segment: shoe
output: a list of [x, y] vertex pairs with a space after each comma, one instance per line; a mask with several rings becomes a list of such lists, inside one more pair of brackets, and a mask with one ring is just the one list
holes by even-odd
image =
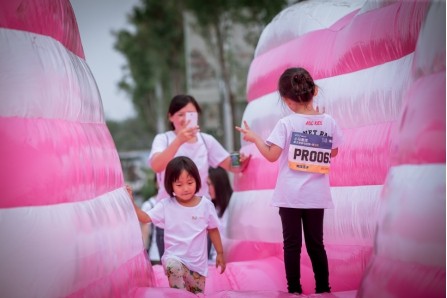
[[331, 293], [331, 287], [327, 286], [329, 287], [320, 288], [316, 288], [315, 291], [315, 293], [319, 294], [320, 293]]

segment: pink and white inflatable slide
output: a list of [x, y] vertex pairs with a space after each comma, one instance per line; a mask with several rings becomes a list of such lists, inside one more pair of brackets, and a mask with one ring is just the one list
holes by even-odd
[[[346, 138], [333, 162], [330, 179], [335, 209], [327, 210], [325, 220], [325, 240], [329, 261], [332, 293], [320, 297], [446, 297], [446, 180], [445, 1], [421, 1], [309, 0], [290, 6], [279, 13], [262, 32], [247, 78], [247, 107], [243, 117], [255, 131], [266, 137], [278, 119], [288, 113], [276, 91], [276, 81], [286, 67], [299, 66], [307, 68], [321, 88], [315, 104], [321, 109], [334, 116], [343, 129]], [[118, 153], [105, 123], [100, 93], [85, 59], [74, 13], [69, 0], [8, 0], [0, 3], [0, 297], [196, 297], [187, 292], [169, 288], [161, 267], [151, 265], [144, 253], [139, 224], [126, 191]], [[265, 161], [253, 146], [243, 142], [242, 151], [253, 155], [246, 172], [235, 177], [224, 242], [228, 264], [226, 272], [221, 275], [211, 266], [204, 297], [293, 297], [287, 293], [282, 254], [282, 235], [277, 209], [270, 206], [270, 197], [276, 182], [277, 165]], [[309, 258], [303, 247], [302, 258], [302, 282], [305, 296], [310, 295], [315, 287]]]

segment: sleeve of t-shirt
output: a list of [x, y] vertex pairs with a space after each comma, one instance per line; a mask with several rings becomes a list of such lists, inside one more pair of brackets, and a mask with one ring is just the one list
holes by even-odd
[[147, 213], [148, 213], [149, 210], [152, 209], [153, 206], [152, 201], [153, 203], [153, 198], [151, 198], [149, 199], [142, 204], [141, 209], [142, 210]]
[[338, 125], [334, 119], [332, 119], [332, 148], [334, 149], [338, 148], [343, 141], [343, 133], [341, 129]]
[[154, 154], [163, 152], [167, 147], [169, 145], [167, 135], [164, 133], [156, 135], [153, 141], [152, 146], [147, 162], [148, 166], [151, 167], [151, 160]]
[[154, 207], [146, 212], [150, 217], [152, 221], [157, 227], [164, 228], [165, 221], [164, 216], [165, 212], [164, 211], [164, 205], [162, 201], [156, 203]]
[[277, 122], [277, 123], [266, 140], [267, 141], [265, 143], [269, 146], [273, 144], [280, 147], [280, 148], [284, 149], [285, 145], [285, 142], [287, 131], [284, 123], [281, 120]]
[[208, 229], [220, 228], [220, 221], [219, 219], [216, 211], [214, 205], [210, 199], [206, 199], [207, 207], [209, 211], [208, 214]]
[[205, 140], [207, 148], [208, 156], [208, 162], [211, 167], [216, 167], [222, 162], [229, 156], [229, 152], [212, 136], [207, 134], [203, 134], [204, 142]]

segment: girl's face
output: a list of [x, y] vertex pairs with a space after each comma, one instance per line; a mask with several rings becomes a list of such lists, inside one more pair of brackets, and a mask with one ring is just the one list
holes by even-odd
[[186, 112], [197, 112], [197, 110], [193, 103], [189, 103], [186, 105], [181, 109], [172, 115], [169, 115], [169, 120], [174, 126], [176, 131], [183, 129], [186, 125], [186, 120], [185, 118]]
[[193, 198], [194, 198], [196, 191], [196, 183], [195, 179], [191, 176], [189, 174], [187, 171], [183, 170], [180, 175], [178, 179], [173, 184], [174, 195], [180, 203], [185, 203], [189, 201]]
[[210, 197], [213, 201], [215, 198], [215, 189], [213, 184], [209, 178], [207, 178], [207, 183]]

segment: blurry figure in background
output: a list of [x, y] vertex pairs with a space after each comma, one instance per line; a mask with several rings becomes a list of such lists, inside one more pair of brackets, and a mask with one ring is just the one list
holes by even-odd
[[[212, 135], [200, 132], [200, 128], [197, 121], [201, 111], [201, 109], [195, 98], [189, 95], [176, 95], [171, 100], [168, 110], [168, 118], [171, 126], [171, 130], [156, 135], [153, 141], [151, 150], [148, 160], [148, 165], [153, 171], [157, 173], [159, 187], [159, 191], [157, 197], [157, 201], [173, 195], [165, 190], [164, 183], [165, 170], [167, 165], [174, 157], [181, 156], [185, 156], [191, 158], [198, 168], [202, 186], [197, 195], [202, 196], [202, 195], [209, 196], [206, 178], [208, 175], [208, 168], [220, 166], [226, 170], [236, 173], [242, 172], [249, 163], [250, 157], [241, 153], [238, 161], [240, 165], [236, 167], [232, 166], [230, 154]], [[156, 240], [160, 258], [164, 252], [164, 238], [163, 229], [156, 227]]]
[[[226, 210], [229, 204], [233, 191], [227, 171], [220, 167], [214, 168], [210, 167], [208, 171], [208, 175], [207, 182], [210, 197], [216, 209], [217, 214], [220, 220], [220, 225], [219, 229], [222, 235], [226, 235], [226, 225], [228, 216], [228, 212]], [[210, 260], [215, 261], [216, 253], [214, 248], [211, 243], [210, 239], [208, 239], [208, 255]]]
[[[143, 237], [144, 245], [150, 260], [150, 251], [152, 244], [152, 240], [154, 235], [155, 229], [153, 223], [148, 223], [150, 224], [141, 224], [142, 233]], [[154, 207], [156, 203], [156, 197], [159, 188], [156, 175], [154, 175], [153, 183], [156, 191], [155, 195], [146, 200], [142, 205], [141, 208], [146, 213]]]

